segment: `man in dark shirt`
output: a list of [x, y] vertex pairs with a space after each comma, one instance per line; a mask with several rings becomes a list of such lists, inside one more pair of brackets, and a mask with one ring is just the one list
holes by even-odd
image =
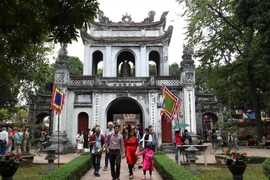
[[[115, 125], [114, 128], [114, 133], [113, 133], [106, 138], [106, 146], [110, 162], [111, 170], [111, 175], [113, 179], [114, 180], [120, 180], [120, 176], [121, 160], [121, 155], [123, 159], [125, 157], [124, 148], [124, 144], [122, 135], [119, 133], [120, 129], [120, 127], [119, 125]], [[116, 165], [116, 169], [115, 167]]]

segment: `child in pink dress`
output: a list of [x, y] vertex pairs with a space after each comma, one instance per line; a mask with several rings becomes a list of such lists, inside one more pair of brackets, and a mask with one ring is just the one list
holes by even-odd
[[150, 178], [151, 180], [153, 179], [152, 176], [152, 171], [154, 171], [153, 159], [154, 153], [151, 149], [151, 144], [147, 144], [145, 150], [139, 153], [139, 155], [144, 155], [143, 164], [143, 179], [146, 179], [146, 171], [149, 170]]

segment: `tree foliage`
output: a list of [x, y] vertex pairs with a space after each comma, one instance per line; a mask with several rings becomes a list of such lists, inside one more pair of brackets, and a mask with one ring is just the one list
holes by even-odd
[[[269, 83], [263, 78], [269, 76], [269, 48], [270, 36], [270, 30], [269, 26], [270, 20], [270, 2], [267, 0], [224, 0], [220, 1], [204, 0], [200, 1], [194, 0], [180, 0], [178, 1], [186, 6], [186, 13], [188, 21], [187, 32], [187, 38], [191, 46], [195, 47], [195, 56], [200, 59], [202, 69], [210, 73], [208, 77], [213, 78], [206, 81], [208, 87], [220, 92], [220, 97], [224, 100], [226, 96], [232, 100], [248, 101], [245, 96], [249, 94], [254, 108], [256, 119], [257, 133], [260, 139], [263, 132], [260, 114], [260, 106], [263, 101], [261, 97], [266, 97], [266, 92], [269, 92]], [[229, 95], [222, 95], [221, 88], [227, 89], [223, 92]]]
[[171, 64], [169, 67], [169, 75], [172, 76], [180, 76], [180, 69], [179, 64], [175, 62], [176, 63]]
[[26, 1], [22, 0], [2, 0], [0, 3], [0, 71], [0, 108], [7, 107], [12, 108], [17, 102], [17, 94], [22, 87], [29, 88], [30, 82], [34, 81], [42, 84], [43, 74], [47, 72], [46, 70], [48, 63], [45, 57], [49, 53], [50, 49], [47, 42], [58, 42], [62, 44], [70, 43], [72, 40], [76, 40], [78, 36], [78, 29], [86, 27], [87, 22], [92, 21], [94, 18], [98, 9], [98, 2], [95, 0], [63, 0], [59, 1], [51, 0], [30, 0]]

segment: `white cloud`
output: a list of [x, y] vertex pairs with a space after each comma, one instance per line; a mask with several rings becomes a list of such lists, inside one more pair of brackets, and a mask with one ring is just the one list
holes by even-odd
[[[183, 8], [174, 0], [99, 0], [100, 5], [99, 7], [104, 13], [104, 15], [114, 22], [120, 22], [123, 14], [124, 15], [127, 13], [131, 15], [132, 21], [136, 22], [140, 22], [145, 19], [148, 15], [149, 11], [155, 11], [156, 13], [155, 17], [155, 21], [159, 21], [161, 14], [165, 11], [169, 11], [167, 17], [167, 21], [165, 31], [170, 24], [174, 27], [170, 45], [169, 48], [169, 60], [170, 64], [176, 62], [179, 64], [182, 59], [182, 48], [184, 41], [185, 37], [184, 35], [185, 29], [186, 24], [183, 17], [179, 16], [184, 12]], [[84, 58], [84, 46], [81, 39], [82, 38], [78, 38], [78, 42], [74, 41], [73, 43], [68, 45], [68, 55], [75, 56], [79, 57], [82, 62]], [[59, 50], [59, 44], [55, 49]]]

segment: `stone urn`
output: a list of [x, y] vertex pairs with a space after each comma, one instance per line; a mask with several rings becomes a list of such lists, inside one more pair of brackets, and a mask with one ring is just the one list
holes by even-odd
[[15, 166], [11, 168], [6, 168], [1, 170], [0, 173], [2, 177], [2, 180], [13, 180], [13, 177], [16, 172], [18, 168], [18, 166]]
[[245, 171], [246, 167], [246, 166], [245, 164], [241, 165], [237, 165], [231, 164], [232, 165], [227, 165], [229, 169], [233, 176], [233, 180], [243, 180], [243, 175]]
[[28, 166], [32, 164], [34, 159], [34, 156], [36, 155], [30, 154], [22, 154], [23, 161], [20, 163], [20, 166]]

